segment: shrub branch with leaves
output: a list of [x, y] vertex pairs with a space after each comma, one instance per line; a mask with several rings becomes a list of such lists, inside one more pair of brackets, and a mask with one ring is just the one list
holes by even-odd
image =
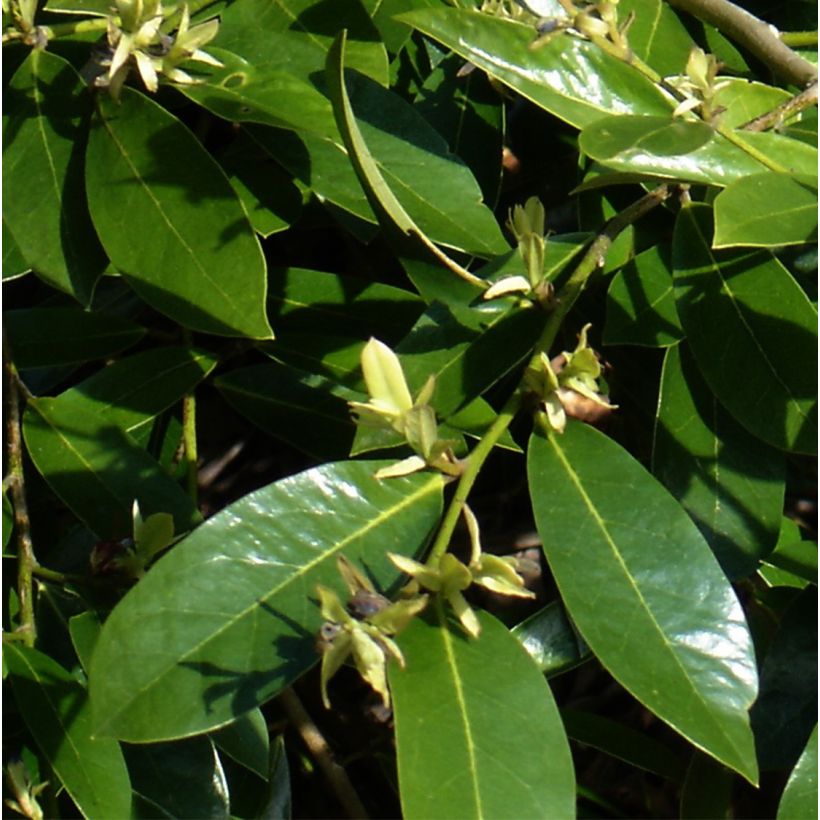
[[214, 0], [168, 5], [152, 0], [4, 0], [3, 248], [6, 457], [3, 487], [5, 804], [15, 816], [38, 818], [393, 816], [411, 818], [749, 816], [816, 817], [817, 79], [815, 23], [788, 3], [766, 22], [727, 0], [471, 1]]

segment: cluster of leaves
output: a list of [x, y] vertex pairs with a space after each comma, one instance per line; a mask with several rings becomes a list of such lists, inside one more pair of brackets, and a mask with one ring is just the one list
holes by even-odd
[[[358, 793], [367, 810], [411, 818], [633, 816], [721, 816], [754, 794], [782, 818], [816, 816], [816, 543], [810, 514], [816, 447], [817, 112], [801, 85], [817, 78], [809, 55], [751, 56], [710, 25], [659, 0], [530, 3], [406, 0], [208, 0], [175, 6], [137, 0], [4, 1], [3, 256], [7, 445], [3, 538], [5, 573], [3, 672], [10, 698], [4, 744], [7, 805], [25, 817], [281, 817], [310, 812], [300, 741], [281, 727], [305, 725], [294, 685], [322, 725], [347, 708], [348, 736], [366, 722], [350, 659], [391, 709], [378, 750], [354, 749], [375, 762]], [[196, 483], [201, 450], [218, 473], [246, 443], [279, 457], [270, 484], [246, 481], [230, 495]], [[477, 522], [495, 516], [492, 502], [464, 504], [476, 480], [497, 496], [526, 486], [527, 509], [505, 524], [508, 547], [498, 557], [480, 547]], [[545, 558], [526, 592], [513, 542], [533, 520]], [[475, 584], [520, 599], [514, 611], [475, 591]], [[625, 791], [594, 775], [616, 760]], [[464, 515], [472, 549], [460, 554], [456, 524]], [[799, 8], [784, 11], [780, 27], [805, 28]], [[332, 798], [312, 811], [339, 812]]]

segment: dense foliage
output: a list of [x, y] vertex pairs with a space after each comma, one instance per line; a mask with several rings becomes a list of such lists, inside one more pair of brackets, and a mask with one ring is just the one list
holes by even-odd
[[33, 818], [401, 816], [408, 818], [816, 817], [817, 86], [813, 5], [796, 1], [758, 10], [780, 33], [725, 0], [602, 0], [596, 4], [528, 0], [200, 0], [163, 7], [158, 0], [4, 0], [3, 250], [6, 453], [4, 490], [4, 764], [7, 810]]

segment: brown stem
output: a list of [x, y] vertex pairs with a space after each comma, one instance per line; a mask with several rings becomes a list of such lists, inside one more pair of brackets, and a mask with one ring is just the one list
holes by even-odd
[[11, 357], [4, 333], [3, 342], [3, 351], [8, 400], [7, 432], [8, 484], [11, 493], [17, 548], [17, 590], [20, 608], [20, 631], [27, 646], [33, 647], [36, 639], [33, 592], [33, 570], [37, 563], [34, 554], [26, 499], [23, 466], [23, 449], [20, 422], [20, 400], [23, 389]]
[[818, 84], [816, 81], [800, 93], [786, 101], [770, 111], [759, 116], [743, 125], [741, 130], [754, 131], [763, 131], [776, 127], [798, 113], [818, 103]]
[[329, 745], [308, 713], [299, 697], [292, 688], [287, 688], [279, 694], [279, 699], [289, 719], [328, 780], [335, 794], [348, 816], [352, 818], [369, 818], [366, 810], [342, 766], [335, 761]]
[[775, 31], [766, 23], [728, 0], [667, 0], [670, 4], [714, 26], [720, 31], [734, 40], [762, 61], [784, 80], [800, 87], [806, 87], [817, 79], [818, 71], [817, 67], [796, 53], [783, 42]]

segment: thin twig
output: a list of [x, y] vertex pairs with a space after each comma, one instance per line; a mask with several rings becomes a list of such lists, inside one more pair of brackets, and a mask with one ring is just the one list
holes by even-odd
[[791, 48], [808, 47], [816, 47], [818, 44], [818, 31], [813, 31], [780, 32], [780, 40]]
[[728, 0], [667, 0], [670, 4], [714, 26], [722, 33], [730, 37], [762, 61], [784, 80], [803, 88], [815, 81], [818, 75], [817, 67], [795, 52], [781, 40], [776, 31], [766, 23]]
[[21, 384], [4, 335], [3, 340], [3, 354], [8, 400], [7, 432], [8, 484], [11, 494], [14, 519], [14, 527], [17, 540], [17, 590], [20, 608], [20, 631], [24, 636], [24, 642], [31, 647], [35, 646], [36, 628], [34, 615], [33, 570], [37, 563], [34, 555], [26, 497], [23, 468], [23, 450], [20, 421]]
[[327, 778], [336, 796], [349, 817], [367, 819], [368, 815], [366, 810], [342, 766], [335, 761], [330, 746], [308, 713], [299, 697], [292, 688], [286, 688], [279, 694], [279, 699], [289, 719]]
[[815, 81], [805, 90], [780, 104], [775, 108], [757, 117], [741, 126], [741, 130], [760, 132], [777, 127], [784, 122], [802, 111], [818, 104], [818, 83]]
[[186, 463], [186, 481], [188, 493], [195, 507], [198, 507], [198, 459], [196, 425], [196, 402], [193, 391], [184, 396], [182, 408], [183, 426], [184, 455]]

